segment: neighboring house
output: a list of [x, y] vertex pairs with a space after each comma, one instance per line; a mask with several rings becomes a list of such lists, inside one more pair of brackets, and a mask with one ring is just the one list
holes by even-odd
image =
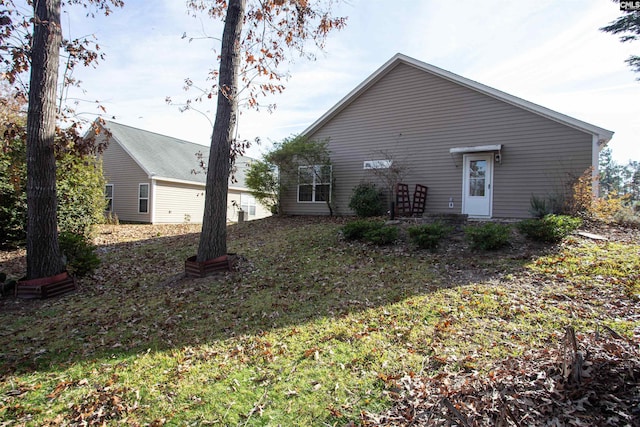
[[[201, 223], [203, 218], [205, 183], [206, 175], [201, 165], [200, 158], [207, 165], [209, 147], [146, 131], [106, 120], [103, 127], [108, 131], [100, 134], [109, 136], [109, 144], [102, 155], [103, 169], [106, 181], [105, 195], [108, 201], [108, 211], [116, 215], [119, 221], [149, 223]], [[266, 217], [270, 214], [267, 209], [258, 203], [244, 184], [245, 170], [252, 158], [240, 157], [236, 161], [235, 172], [229, 182], [227, 213], [228, 221], [237, 221], [240, 208], [245, 212], [245, 219], [249, 220]]]
[[282, 199], [283, 213], [325, 215], [329, 213], [325, 195], [330, 194], [334, 212], [343, 215], [353, 214], [348, 206], [354, 187], [363, 182], [380, 183], [379, 174], [391, 164], [407, 170], [403, 180], [412, 194], [416, 184], [428, 186], [425, 214], [460, 213], [479, 218], [529, 218], [532, 196], [543, 198], [565, 195], [571, 181], [593, 167], [593, 174], [597, 173], [599, 150], [611, 139], [613, 132], [556, 112], [398, 53], [303, 132], [308, 139], [328, 141], [332, 167], [321, 174], [310, 174], [311, 168], [300, 167], [297, 186], [293, 185]]

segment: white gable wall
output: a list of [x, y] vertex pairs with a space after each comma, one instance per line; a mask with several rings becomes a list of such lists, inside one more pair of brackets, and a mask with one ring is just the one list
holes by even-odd
[[[117, 216], [119, 220], [129, 222], [141, 222], [146, 223], [151, 222], [151, 215], [153, 199], [153, 193], [151, 190], [151, 181], [148, 176], [117, 142], [112, 139], [102, 156], [103, 168], [106, 184], [113, 184], [113, 213]], [[138, 197], [139, 185], [142, 183], [149, 184], [150, 191], [149, 198], [149, 213], [139, 213], [139, 201]]]

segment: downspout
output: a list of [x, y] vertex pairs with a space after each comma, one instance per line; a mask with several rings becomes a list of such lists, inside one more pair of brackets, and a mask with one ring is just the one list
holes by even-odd
[[151, 224], [155, 224], [156, 222], [156, 208], [155, 210], [156, 202], [156, 180], [153, 174], [152, 176], [150, 176], [151, 181], [150, 196], [150, 201], [149, 205], [150, 213], [150, 220]]
[[599, 196], [599, 163], [600, 141], [600, 136], [596, 134], [592, 135], [592, 194], [595, 198]]

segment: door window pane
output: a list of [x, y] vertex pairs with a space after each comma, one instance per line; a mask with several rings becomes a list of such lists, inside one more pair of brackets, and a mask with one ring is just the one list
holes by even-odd
[[487, 160], [473, 160], [469, 162], [469, 196], [475, 196], [480, 197], [485, 196], [485, 188], [486, 176]]

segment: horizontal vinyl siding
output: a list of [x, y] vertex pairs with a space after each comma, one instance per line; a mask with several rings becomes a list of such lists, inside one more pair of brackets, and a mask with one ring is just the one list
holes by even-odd
[[201, 185], [194, 185], [160, 181], [156, 181], [155, 223], [201, 223], [204, 211], [204, 203], [205, 187]]
[[[169, 182], [156, 181], [156, 203], [155, 223], [182, 223], [186, 222], [197, 223], [201, 223], [203, 218], [204, 208], [205, 187], [198, 185], [181, 184]], [[235, 189], [229, 189], [227, 203], [227, 221], [235, 223], [238, 219], [238, 211], [240, 206], [241, 194], [239, 190]], [[248, 220], [263, 218], [271, 214], [260, 204], [256, 202], [256, 215], [244, 218]]]
[[[568, 127], [405, 64], [401, 64], [387, 74], [310, 137], [314, 140], [329, 139], [334, 175], [334, 203], [338, 214], [351, 214], [348, 204], [353, 188], [361, 182], [378, 180], [372, 172], [363, 170], [363, 161], [382, 159], [380, 151], [387, 151], [397, 161], [407, 166], [409, 172], [403, 182], [409, 184], [411, 194], [416, 183], [428, 186], [427, 213], [460, 213], [462, 190], [462, 154], [450, 155], [449, 148], [456, 147], [502, 144], [502, 164], [495, 163], [493, 194], [494, 202], [493, 217], [527, 217], [531, 195], [544, 196], [558, 191], [569, 175], [578, 175], [591, 166], [592, 135]], [[296, 186], [292, 185], [283, 199], [285, 212], [293, 214], [328, 214], [325, 204], [296, 203]], [[454, 201], [454, 209], [447, 208], [451, 197]]]
[[[146, 223], [151, 222], [151, 182], [147, 175], [139, 166], [123, 149], [117, 142], [112, 139], [102, 156], [104, 173], [107, 184], [113, 184], [113, 212], [121, 221], [142, 222]], [[144, 214], [138, 213], [139, 205], [139, 183], [149, 184], [150, 191], [149, 212]]]

